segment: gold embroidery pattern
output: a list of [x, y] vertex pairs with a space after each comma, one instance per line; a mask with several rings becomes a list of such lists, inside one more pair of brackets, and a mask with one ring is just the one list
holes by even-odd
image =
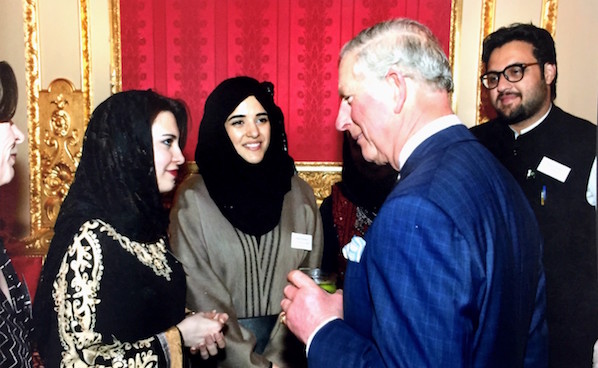
[[100, 302], [97, 296], [104, 269], [102, 262], [102, 250], [95, 230], [108, 232], [108, 228], [113, 229], [103, 222], [97, 220], [85, 222], [75, 237], [65, 256], [53, 287], [53, 296], [58, 318], [58, 326], [60, 339], [64, 350], [62, 354], [62, 367], [155, 367], [158, 363], [158, 357], [152, 349], [153, 337], [132, 343], [123, 343], [114, 338], [112, 344], [102, 344], [102, 335], [95, 332], [96, 318], [96, 307]]
[[115, 240], [119, 242], [123, 248], [131, 254], [136, 256], [139, 261], [146, 266], [151, 267], [156, 275], [165, 277], [169, 281], [172, 270], [168, 264], [166, 256], [167, 251], [164, 239], [160, 239], [158, 242], [145, 244], [133, 241], [117, 232], [112, 226], [100, 220], [95, 220], [102, 224], [100, 231], [105, 232]]

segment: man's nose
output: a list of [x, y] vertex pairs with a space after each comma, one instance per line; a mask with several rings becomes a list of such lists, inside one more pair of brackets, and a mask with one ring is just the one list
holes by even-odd
[[344, 98], [341, 102], [335, 124], [335, 128], [339, 131], [347, 131], [352, 123], [351, 116], [351, 108], [348, 102]]

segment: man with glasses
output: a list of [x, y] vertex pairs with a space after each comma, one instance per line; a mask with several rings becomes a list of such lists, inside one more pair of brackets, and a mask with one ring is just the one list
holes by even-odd
[[549, 367], [582, 367], [591, 365], [592, 347], [598, 336], [598, 288], [595, 216], [595, 209], [586, 200], [587, 185], [596, 182], [595, 173], [589, 178], [596, 153], [596, 125], [566, 113], [552, 103], [556, 97], [557, 64], [554, 42], [549, 32], [529, 24], [514, 24], [497, 30], [484, 40], [482, 58], [487, 72], [481, 77], [481, 83], [488, 91], [490, 101], [497, 114], [497, 118], [471, 129], [481, 142], [505, 165], [522, 187], [535, 213], [545, 241], [543, 258], [547, 282], [547, 318], [549, 334]]

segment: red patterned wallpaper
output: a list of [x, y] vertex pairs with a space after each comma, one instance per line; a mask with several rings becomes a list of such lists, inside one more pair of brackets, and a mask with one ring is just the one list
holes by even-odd
[[184, 151], [186, 158], [192, 160], [205, 98], [222, 79], [238, 75], [248, 75], [260, 80], [271, 80], [275, 85], [276, 100], [284, 112], [290, 154], [298, 161], [341, 161], [341, 135], [333, 128], [339, 101], [337, 90], [337, 70], [338, 54], [343, 44], [362, 29], [379, 21], [395, 17], [407, 17], [416, 19], [429, 26], [438, 37], [448, 54], [451, 0], [121, 0], [122, 90], [152, 88], [161, 93], [185, 100], [190, 109], [191, 121], [188, 141]]

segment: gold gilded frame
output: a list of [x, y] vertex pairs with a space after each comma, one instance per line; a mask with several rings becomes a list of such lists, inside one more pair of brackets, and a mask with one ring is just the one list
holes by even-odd
[[29, 124], [30, 216], [30, 235], [21, 241], [21, 246], [16, 247], [16, 253], [28, 256], [45, 255], [53, 234], [53, 226], [62, 201], [68, 190], [78, 163], [84, 130], [91, 111], [90, 80], [91, 70], [90, 41], [89, 37], [90, 27], [88, 20], [89, 9], [87, 0], [78, 0], [80, 26], [81, 90], [77, 90], [69, 80], [58, 79], [50, 83], [47, 90], [41, 89], [38, 0], [25, 0], [23, 4], [25, 43], [27, 105], [27, 117]]
[[[494, 30], [495, 16], [496, 0], [484, 0], [482, 4], [480, 33], [478, 63], [478, 70], [477, 79], [479, 82], [479, 78], [484, 72], [484, 66], [481, 60], [483, 40]], [[487, 120], [488, 118], [483, 109], [482, 98], [482, 87], [480, 82], [477, 83], [476, 96], [477, 103], [476, 120], [477, 124]]]
[[542, 7], [541, 23], [541, 27], [546, 29], [549, 33], [550, 32], [553, 38], [556, 36], [556, 24], [557, 18], [558, 0], [543, 0]]
[[[460, 36], [462, 19], [462, 6], [463, 0], [451, 0], [450, 36], [449, 45], [449, 60], [451, 67], [453, 81], [457, 81], [459, 79], [458, 72], [459, 69], [456, 67], [459, 63], [458, 40], [460, 40]], [[452, 107], [453, 111], [457, 111], [457, 99], [459, 86], [454, 82], [454, 90], [451, 97], [452, 99]]]
[[119, 0], [109, 0], [109, 6], [110, 10], [109, 14], [110, 18], [110, 42], [111, 46], [110, 51], [110, 85], [112, 94], [122, 91], [121, 47], [120, 8], [120, 4]]

